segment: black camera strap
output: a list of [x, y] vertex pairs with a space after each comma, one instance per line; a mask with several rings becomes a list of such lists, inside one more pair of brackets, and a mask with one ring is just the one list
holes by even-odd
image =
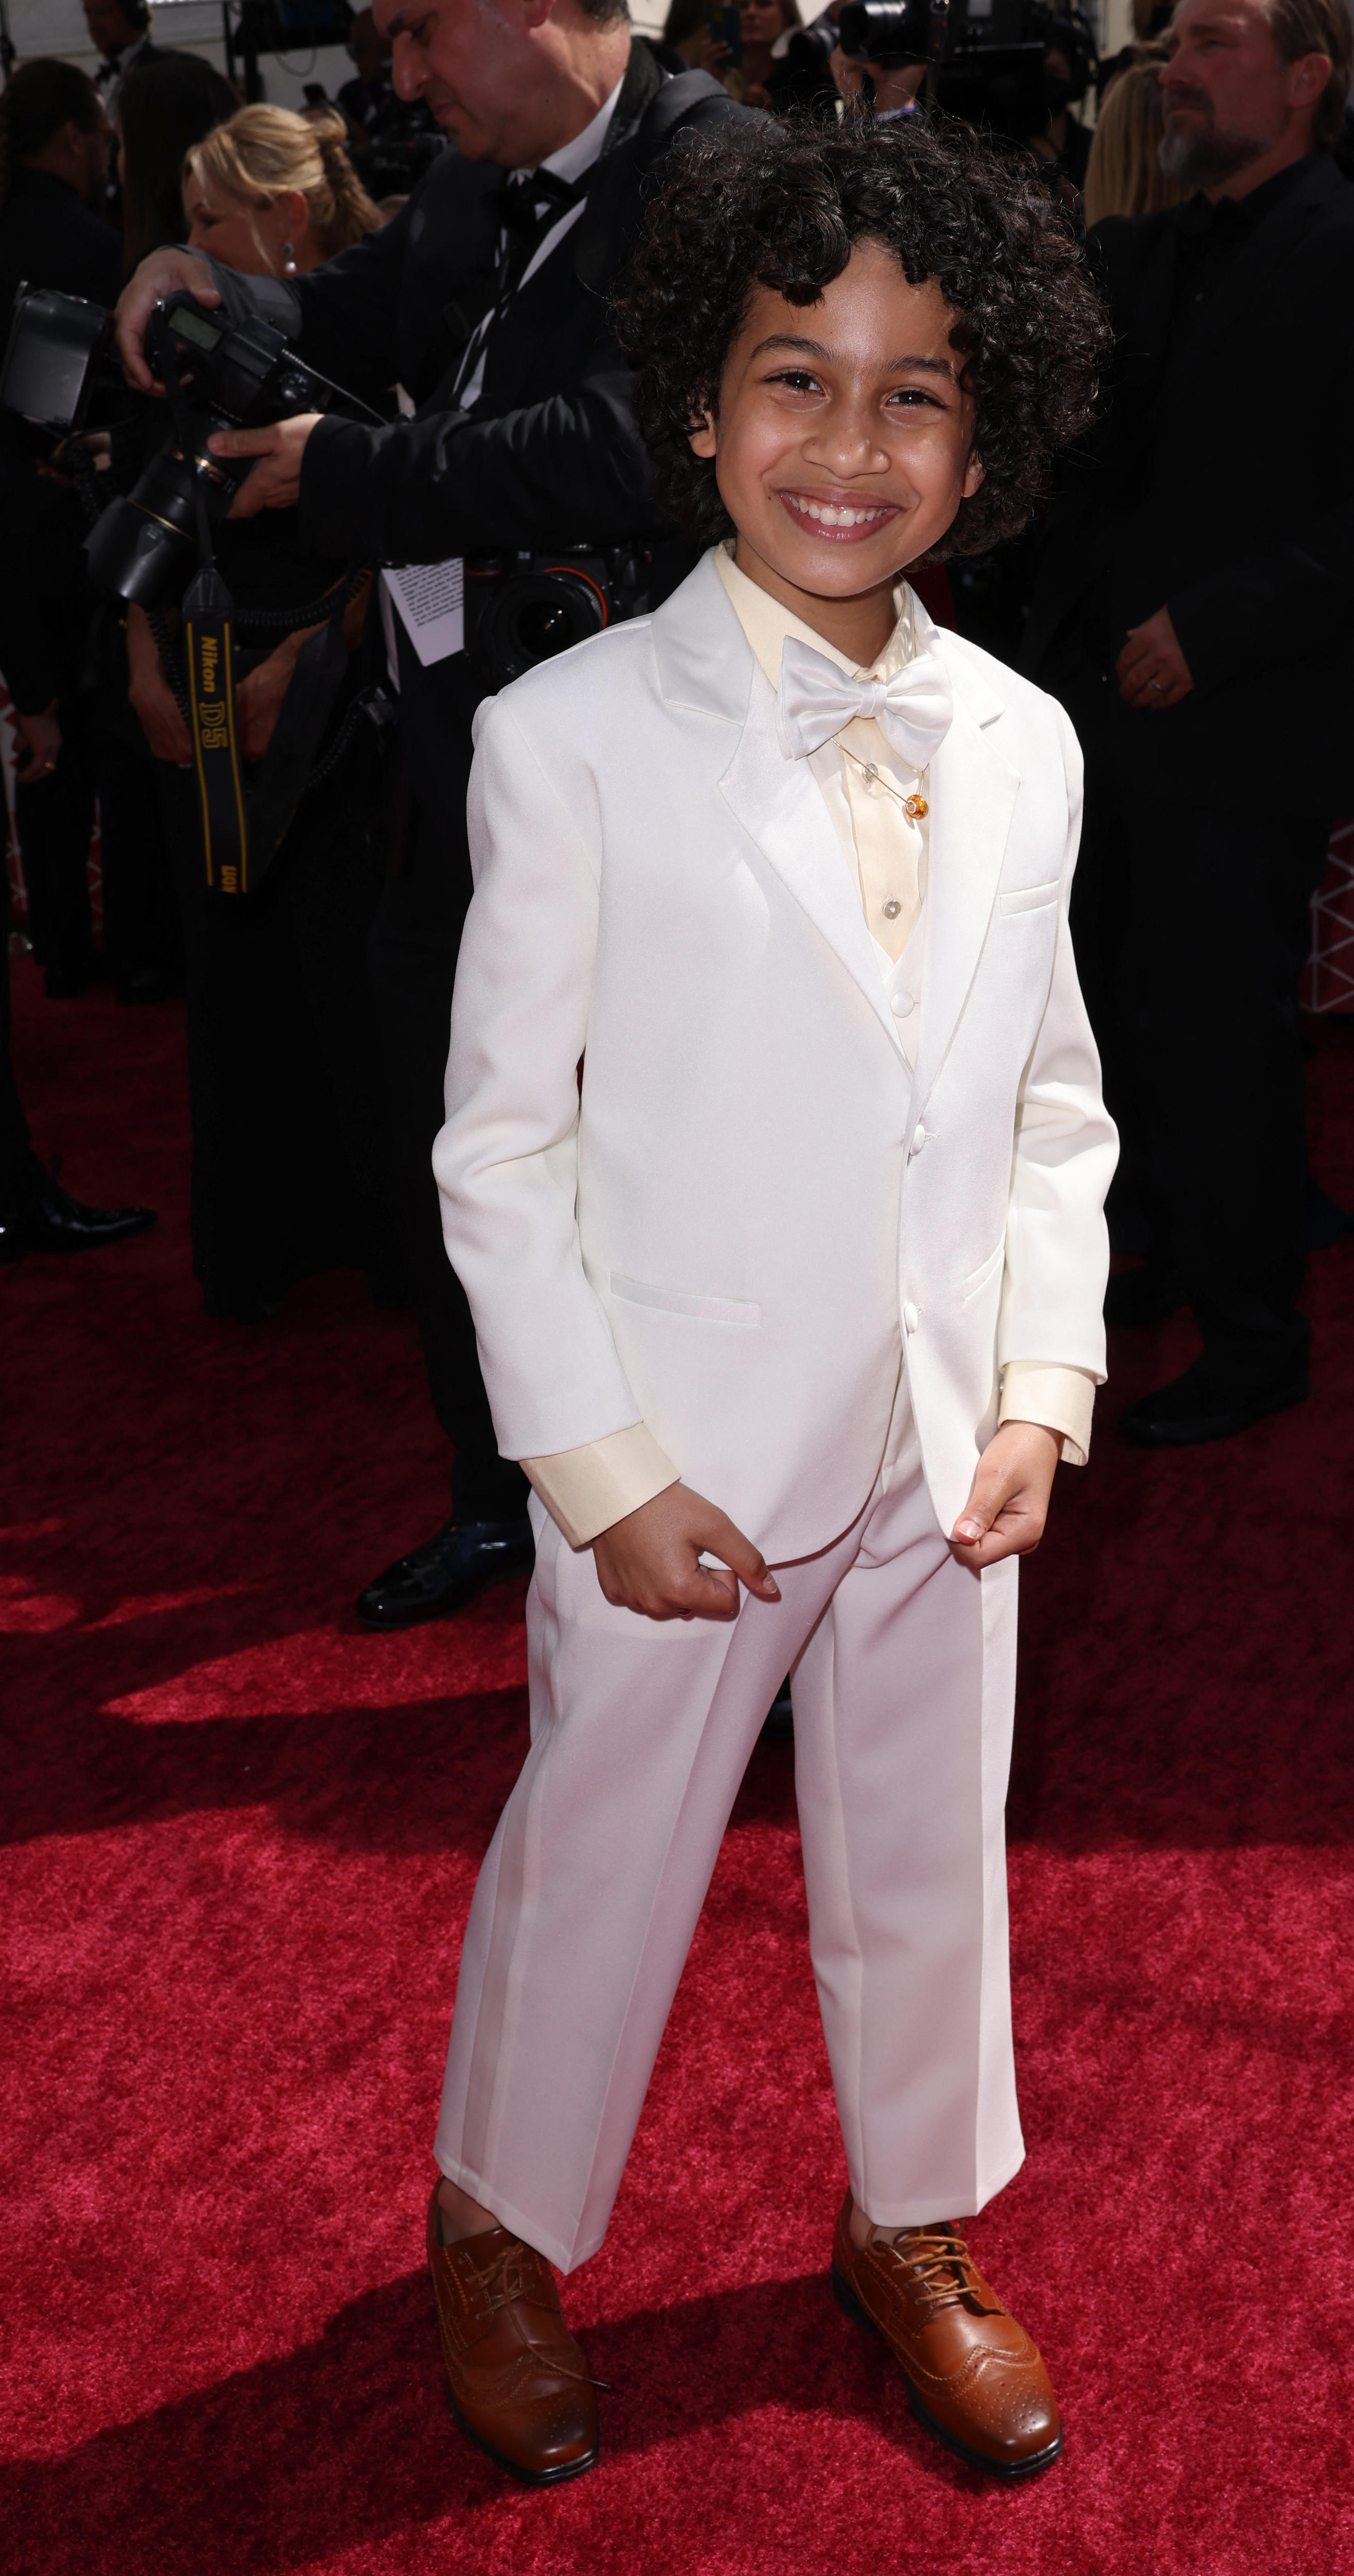
[[246, 895], [262, 882], [310, 781], [322, 737], [347, 667], [343, 617], [361, 574], [355, 565], [333, 594], [332, 613], [302, 644], [263, 762], [246, 790], [236, 719], [234, 683], [235, 603], [215, 564], [205, 496], [196, 463], [204, 430], [185, 401], [172, 342], [167, 331], [160, 336], [157, 356], [185, 464], [192, 477], [200, 563], [182, 601], [187, 710], [199, 796], [207, 885], [228, 898]]
[[231, 896], [249, 891], [249, 836], [236, 722], [233, 672], [232, 597], [220, 574], [211, 566], [196, 573], [183, 599], [183, 625], [190, 729], [201, 814], [207, 883], [212, 890]]
[[194, 498], [200, 564], [183, 597], [183, 628], [189, 725], [202, 822], [206, 876], [209, 888], [226, 896], [248, 892], [250, 840], [236, 718], [233, 667], [234, 599], [214, 563], [209, 518], [197, 460], [206, 428], [186, 402], [171, 336], [166, 329], [157, 334], [156, 356]]

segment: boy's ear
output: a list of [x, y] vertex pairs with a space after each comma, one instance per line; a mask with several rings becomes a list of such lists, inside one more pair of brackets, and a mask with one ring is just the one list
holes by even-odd
[[693, 454], [698, 458], [709, 460], [715, 457], [717, 449], [717, 431], [715, 417], [709, 410], [703, 410], [699, 422], [689, 427], [688, 435]]
[[985, 479], [985, 466], [975, 452], [971, 452], [964, 473], [961, 489], [961, 497], [966, 500], [974, 496]]

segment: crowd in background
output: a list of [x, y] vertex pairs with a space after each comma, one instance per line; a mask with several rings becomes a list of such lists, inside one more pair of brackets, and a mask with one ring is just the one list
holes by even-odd
[[[398, 773], [344, 717], [391, 655], [369, 566], [355, 572], [306, 543], [295, 507], [221, 528], [217, 559], [240, 611], [275, 624], [239, 653], [236, 700], [245, 760], [264, 758], [308, 633], [339, 621], [348, 667], [332, 705], [317, 788], [299, 804], [263, 890], [227, 905], [207, 890], [172, 616], [160, 622], [96, 595], [82, 553], [94, 494], [164, 429], [143, 403], [111, 384], [82, 468], [8, 416], [0, 424], [0, 662], [18, 740], [12, 817], [27, 911], [21, 927], [55, 1004], [110, 978], [120, 1004], [146, 1007], [186, 992], [192, 1117], [194, 1265], [208, 1312], [254, 1323], [276, 1309], [295, 1280], [332, 1265], [361, 1267], [378, 1302], [404, 1300], [409, 1269], [392, 1193], [391, 1117], [367, 949], [390, 852]], [[315, 92], [301, 112], [249, 103], [207, 61], [151, 44], [143, 7], [85, 0], [91, 34], [106, 55], [97, 81], [57, 59], [23, 63], [0, 96], [0, 331], [7, 335], [21, 283], [112, 304], [138, 264], [163, 244], [184, 243], [245, 278], [298, 280], [398, 217], [448, 144], [421, 98], [396, 94], [388, 42], [364, 9], [350, 27], [354, 74], [332, 102]], [[1031, 157], [1078, 227], [1158, 214], [1196, 196], [1197, 174], [1162, 153], [1171, 10], [1136, 0], [1133, 43], [1098, 67], [1084, 21], [1059, 18], [1044, 59], [1046, 94], [1034, 130], [998, 141]], [[921, 65], [872, 65], [842, 51], [839, 0], [806, 25], [797, 0], [674, 0], [651, 53], [664, 72], [704, 71], [744, 108], [832, 115], [864, 99], [878, 117], [923, 113]], [[147, 1210], [92, 1211], [69, 1198], [33, 1155], [7, 1064], [0, 1073], [0, 1256], [114, 1240], [151, 1220]], [[927, 606], [1012, 662], [1020, 660], [1044, 541], [1038, 528], [999, 554], [919, 576]], [[91, 916], [88, 860], [97, 815], [102, 881], [101, 934]], [[1338, 105], [1321, 149], [1343, 170], [1351, 156]], [[1120, 1240], [1143, 1251], [1130, 1210]], [[316, 619], [281, 630], [309, 602]]]

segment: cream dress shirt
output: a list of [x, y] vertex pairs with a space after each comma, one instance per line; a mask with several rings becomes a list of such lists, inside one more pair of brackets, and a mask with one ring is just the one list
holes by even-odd
[[[924, 779], [906, 771], [875, 721], [856, 717], [809, 759], [870, 928], [905, 1059], [914, 1066], [927, 857]], [[571, 1546], [581, 1547], [680, 1479], [680, 1472], [641, 1422], [577, 1449], [519, 1462]], [[857, 678], [891, 679], [917, 650], [912, 595], [905, 582], [896, 591], [897, 623], [883, 652], [868, 670], [861, 669], [736, 568], [728, 540], [715, 552], [716, 567], [755, 655], [773, 688], [779, 685], [781, 652], [787, 637], [795, 636]], [[1033, 1421], [1061, 1434], [1064, 1461], [1086, 1463], [1096, 1380], [1082, 1369], [1012, 1360], [1003, 1371], [999, 1418]]]

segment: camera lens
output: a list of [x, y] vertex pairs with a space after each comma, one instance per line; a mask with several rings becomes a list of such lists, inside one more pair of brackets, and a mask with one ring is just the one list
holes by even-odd
[[538, 600], [523, 604], [514, 622], [515, 639], [524, 661], [531, 664], [555, 655], [579, 639], [582, 631], [562, 602]]
[[605, 600], [597, 583], [590, 575], [565, 563], [535, 571], [510, 574], [488, 590], [473, 649], [496, 689], [503, 686], [543, 660], [551, 658], [599, 630], [606, 622]]

